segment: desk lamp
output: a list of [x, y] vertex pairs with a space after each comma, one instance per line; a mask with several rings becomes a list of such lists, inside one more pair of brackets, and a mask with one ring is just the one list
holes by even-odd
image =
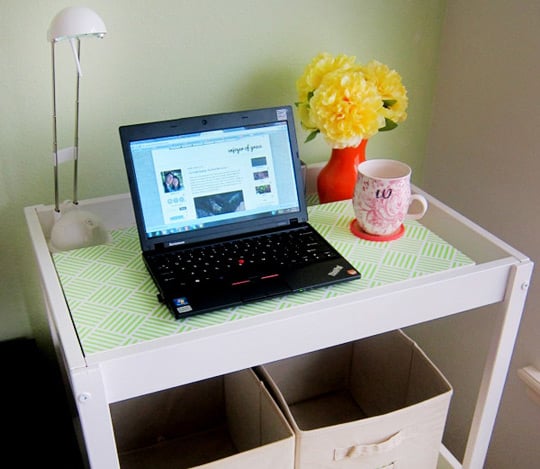
[[[104, 22], [94, 11], [86, 7], [69, 7], [60, 11], [52, 20], [46, 37], [51, 43], [52, 65], [53, 105], [53, 143], [55, 203], [54, 220], [49, 247], [54, 252], [106, 243], [110, 240], [110, 236], [104, 228], [96, 215], [80, 209], [78, 205], [78, 161], [79, 131], [79, 100], [80, 78], [82, 74], [80, 62], [80, 39], [84, 37], [94, 37], [103, 38], [107, 32]], [[77, 69], [76, 91], [75, 127], [74, 145], [72, 149], [59, 150], [57, 140], [55, 52], [56, 43], [68, 40], [72, 49]], [[73, 201], [62, 204], [62, 212], [59, 200], [59, 178], [58, 173], [59, 153], [69, 154], [74, 163], [73, 192]]]

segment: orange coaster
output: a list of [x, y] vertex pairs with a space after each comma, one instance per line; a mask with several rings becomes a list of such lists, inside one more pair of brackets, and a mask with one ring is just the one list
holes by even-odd
[[374, 235], [367, 233], [360, 228], [358, 224], [356, 219], [353, 219], [350, 224], [350, 230], [352, 234], [362, 239], [370, 241], [381, 242], [386, 242], [396, 240], [400, 238], [405, 232], [405, 228], [403, 224], [393, 233], [389, 235]]

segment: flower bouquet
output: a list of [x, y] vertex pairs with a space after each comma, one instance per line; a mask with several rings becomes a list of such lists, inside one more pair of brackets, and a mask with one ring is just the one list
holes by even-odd
[[[380, 62], [373, 60], [365, 65], [356, 64], [356, 57], [344, 55], [333, 56], [327, 53], [320, 53], [308, 65], [297, 82], [298, 100], [296, 104], [302, 127], [309, 132], [306, 142], [312, 141], [320, 132], [333, 149], [329, 166], [334, 158], [343, 160], [350, 154], [351, 164], [347, 174], [332, 174], [327, 185], [328, 196], [323, 195], [320, 188], [324, 174], [319, 178], [319, 195], [321, 202], [351, 198], [356, 180], [356, 165], [364, 158], [366, 141], [380, 131], [392, 130], [407, 118], [408, 101], [407, 92], [398, 73]], [[345, 161], [338, 161], [334, 163], [343, 166]]]

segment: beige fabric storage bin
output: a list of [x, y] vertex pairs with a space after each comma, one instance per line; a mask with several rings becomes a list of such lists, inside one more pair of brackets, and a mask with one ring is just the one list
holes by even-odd
[[367, 469], [397, 468], [402, 469], [435, 469], [452, 391], [450, 384], [416, 344], [399, 330], [373, 337], [275, 362], [259, 367], [257, 371], [270, 388], [290, 422], [296, 434], [296, 469], [346, 468]]
[[121, 469], [143, 468], [148, 469], [171, 468], [180, 469], [187, 468], [274, 469], [279, 468], [292, 469], [294, 465], [294, 435], [284, 416], [264, 386], [250, 369], [115, 403], [110, 406]]

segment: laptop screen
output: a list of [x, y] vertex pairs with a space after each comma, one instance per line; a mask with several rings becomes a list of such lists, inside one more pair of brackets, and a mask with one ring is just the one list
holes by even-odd
[[202, 241], [228, 235], [233, 235], [256, 228], [265, 229], [286, 224], [290, 220], [306, 221], [305, 210], [291, 109], [287, 107], [276, 108], [183, 119], [124, 127], [120, 129], [134, 206], [141, 236], [147, 249], [153, 249], [158, 243], [165, 246]]

